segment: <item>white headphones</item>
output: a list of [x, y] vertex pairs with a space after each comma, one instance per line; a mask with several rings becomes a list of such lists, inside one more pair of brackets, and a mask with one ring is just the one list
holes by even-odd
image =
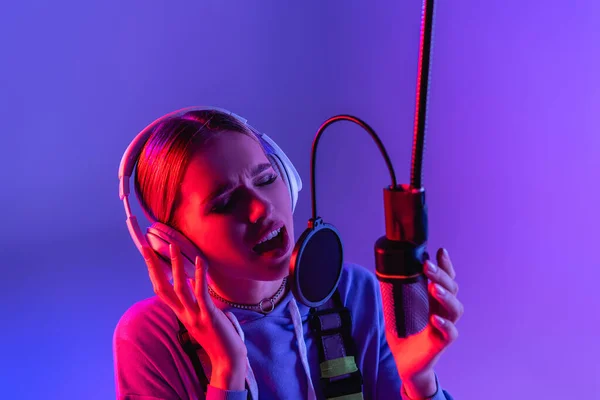
[[203, 256], [195, 244], [178, 231], [164, 224], [152, 219], [151, 214], [144, 210], [151, 223], [145, 236], [142, 232], [136, 218], [132, 213], [128, 197], [130, 193], [129, 181], [141, 150], [152, 133], [155, 126], [170, 118], [182, 116], [191, 111], [213, 111], [228, 114], [250, 129], [256, 136], [263, 147], [270, 161], [277, 169], [289, 191], [293, 212], [295, 208], [299, 192], [302, 188], [302, 181], [297, 171], [289, 159], [276, 143], [265, 134], [259, 132], [248, 124], [247, 120], [225, 109], [214, 107], [199, 106], [181, 109], [160, 117], [149, 125], [136, 136], [127, 148], [121, 159], [118, 173], [119, 181], [119, 197], [123, 202], [127, 218], [126, 223], [131, 236], [140, 253], [143, 245], [152, 248], [163, 261], [163, 267], [168, 279], [172, 280], [169, 245], [174, 242], [181, 251], [186, 273], [190, 278], [194, 278], [196, 256]]

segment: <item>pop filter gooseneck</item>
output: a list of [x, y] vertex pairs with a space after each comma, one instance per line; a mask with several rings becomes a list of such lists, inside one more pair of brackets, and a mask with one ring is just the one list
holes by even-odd
[[357, 124], [367, 131], [376, 143], [384, 158], [392, 180], [392, 187], [396, 187], [396, 176], [390, 159], [381, 141], [375, 132], [368, 124], [356, 117], [349, 115], [339, 115], [330, 118], [321, 125], [313, 141], [311, 156], [311, 194], [312, 216], [308, 222], [308, 227], [302, 234], [296, 243], [291, 259], [289, 280], [295, 297], [308, 307], [318, 307], [329, 299], [336, 289], [341, 276], [343, 263], [343, 245], [338, 231], [333, 225], [323, 222], [322, 218], [318, 216], [316, 200], [316, 154], [319, 141], [326, 128], [337, 121], [349, 121]]

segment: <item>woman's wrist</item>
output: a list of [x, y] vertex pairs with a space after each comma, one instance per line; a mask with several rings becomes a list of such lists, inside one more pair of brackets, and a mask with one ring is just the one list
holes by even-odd
[[246, 364], [244, 363], [225, 364], [221, 363], [214, 364], [211, 376], [210, 385], [221, 390], [240, 391], [245, 390]]
[[419, 400], [428, 399], [435, 395], [437, 391], [437, 384], [434, 371], [432, 370], [423, 374], [403, 379], [402, 382], [404, 393], [412, 400]]

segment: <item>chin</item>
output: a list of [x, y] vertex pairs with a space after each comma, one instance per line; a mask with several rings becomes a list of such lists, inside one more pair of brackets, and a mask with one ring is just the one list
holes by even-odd
[[257, 276], [257, 280], [268, 281], [273, 281], [281, 279], [289, 275], [291, 254], [277, 261], [267, 260], [261, 260], [257, 263], [255, 271], [259, 272], [260, 277]]

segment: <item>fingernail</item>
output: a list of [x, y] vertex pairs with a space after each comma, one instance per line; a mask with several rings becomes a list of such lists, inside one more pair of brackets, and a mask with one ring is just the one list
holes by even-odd
[[430, 261], [427, 261], [426, 263], [426, 267], [429, 272], [432, 273], [436, 273], [437, 271], [437, 266]]
[[438, 284], [436, 284], [434, 285], [436, 293], [441, 296], [445, 295], [446, 291], [443, 287]]
[[449, 254], [447, 249], [445, 248], [444, 247], [443, 252], [444, 256], [447, 258], [449, 258]]
[[434, 316], [434, 317], [438, 323], [442, 324], [440, 325], [445, 325], [445, 321], [446, 322], [444, 319], [437, 315]]

